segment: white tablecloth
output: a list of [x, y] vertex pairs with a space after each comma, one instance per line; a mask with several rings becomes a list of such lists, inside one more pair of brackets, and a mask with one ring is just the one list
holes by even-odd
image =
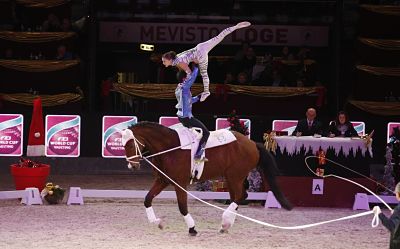
[[294, 136], [276, 136], [275, 139], [279, 148], [282, 153], [285, 149], [290, 156], [296, 153], [299, 153], [302, 147], [306, 148], [306, 152], [311, 152], [316, 153], [320, 148], [325, 151], [332, 148], [337, 156], [341, 150], [346, 157], [351, 153], [355, 156], [355, 153], [359, 150], [361, 150], [362, 155], [365, 156], [367, 150], [372, 158], [372, 141], [367, 147], [365, 139], [358, 138], [343, 138], [339, 137], [331, 138], [325, 137], [317, 138], [310, 136], [302, 136], [298, 137]]

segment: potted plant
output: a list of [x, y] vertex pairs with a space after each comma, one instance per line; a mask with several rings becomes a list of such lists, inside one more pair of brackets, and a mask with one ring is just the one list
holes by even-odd
[[13, 176], [15, 185], [17, 190], [23, 190], [29, 187], [37, 187], [41, 192], [45, 185], [48, 176], [50, 172], [50, 165], [35, 162], [29, 159], [20, 158], [19, 163], [10, 165], [11, 175]]

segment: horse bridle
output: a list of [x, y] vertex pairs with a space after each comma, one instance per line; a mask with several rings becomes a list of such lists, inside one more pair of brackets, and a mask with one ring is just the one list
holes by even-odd
[[124, 129], [126, 130], [122, 131], [122, 143], [124, 147], [130, 140], [133, 140], [135, 148], [135, 155], [128, 157], [126, 157], [126, 159], [129, 163], [140, 164], [140, 162], [138, 161], [134, 161], [132, 160], [138, 158], [140, 159], [144, 158], [143, 157], [142, 153], [139, 147], [140, 144], [143, 148], [144, 147], [146, 146], [138, 140], [133, 134], [133, 132], [129, 129]]

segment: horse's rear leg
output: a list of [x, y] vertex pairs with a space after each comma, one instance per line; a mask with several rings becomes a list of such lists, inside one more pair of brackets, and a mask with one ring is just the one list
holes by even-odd
[[188, 212], [187, 201], [187, 193], [178, 187], [175, 187], [176, 194], [177, 196], [178, 206], [181, 214], [182, 214], [185, 221], [189, 230], [189, 235], [194, 236], [198, 235], [197, 234], [197, 232], [195, 229], [195, 223], [192, 217]]
[[159, 178], [158, 178], [154, 181], [153, 185], [150, 190], [147, 194], [145, 198], [144, 205], [146, 207], [146, 211], [147, 217], [150, 223], [153, 223], [157, 225], [161, 229], [163, 229], [164, 225], [162, 220], [160, 218], [156, 218], [156, 216], [152, 207], [152, 200], [164, 189], [169, 185], [167, 182]]

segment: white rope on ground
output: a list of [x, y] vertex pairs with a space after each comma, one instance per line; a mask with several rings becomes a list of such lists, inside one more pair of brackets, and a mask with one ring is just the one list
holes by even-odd
[[[366, 187], [356, 182], [346, 178], [332, 174], [325, 175], [321, 176], [318, 175], [312, 170], [307, 161], [310, 158], [320, 158], [317, 156], [308, 156], [305, 158], [305, 162], [306, 166], [315, 176], [324, 178], [333, 177], [349, 182], [358, 186], [364, 189], [368, 192], [370, 193], [378, 199], [382, 203], [391, 211], [393, 210], [386, 202], [372, 191]], [[342, 167], [351, 171], [356, 172], [352, 170], [329, 159], [325, 158], [324, 159], [326, 160]], [[365, 176], [365, 177], [374, 182], [376, 182], [375, 181]]]

